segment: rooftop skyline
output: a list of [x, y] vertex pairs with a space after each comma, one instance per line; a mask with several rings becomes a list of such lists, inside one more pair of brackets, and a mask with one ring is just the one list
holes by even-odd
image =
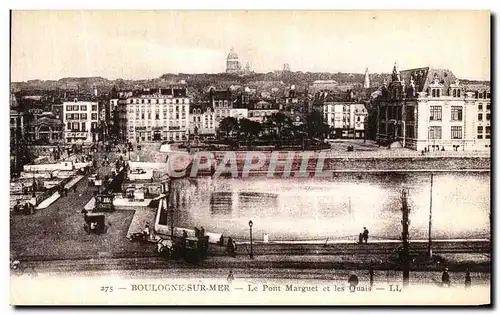
[[225, 73], [227, 55], [232, 47], [244, 63], [248, 61], [255, 72], [268, 72], [282, 69], [284, 63], [288, 63], [292, 71], [364, 73], [367, 66], [371, 72], [389, 73], [396, 60], [401, 70], [429, 66], [449, 69], [460, 79], [490, 80], [490, 13], [485, 11], [239, 11], [13, 11], [12, 16], [11, 45], [12, 81], [45, 80], [73, 77], [99, 76], [111, 79], [144, 79], [158, 77], [166, 73]]

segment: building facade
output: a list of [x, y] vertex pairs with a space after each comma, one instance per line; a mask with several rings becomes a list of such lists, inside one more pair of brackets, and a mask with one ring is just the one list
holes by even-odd
[[365, 105], [363, 104], [351, 102], [324, 102], [323, 109], [324, 121], [330, 126], [330, 133], [328, 138], [346, 138], [361, 139], [365, 138], [365, 121], [368, 114]]
[[139, 95], [127, 98], [125, 106], [119, 106], [121, 112], [120, 117], [121, 133], [126, 135], [126, 140], [132, 143], [138, 143], [142, 141], [183, 141], [188, 139], [190, 119], [189, 118], [190, 100], [187, 95], [187, 86], [164, 88], [145, 91]]
[[252, 104], [248, 110], [248, 119], [254, 121], [256, 121], [262, 123], [264, 122], [272, 115], [279, 112], [279, 105], [275, 103], [262, 100], [260, 101], [255, 102], [257, 103]]
[[99, 124], [99, 107], [97, 101], [81, 101], [76, 98], [73, 101], [63, 102], [63, 113], [64, 135], [64, 139], [66, 143], [91, 143], [100, 140], [98, 128]]
[[219, 90], [211, 89], [209, 95], [211, 104], [213, 109], [215, 113], [215, 119], [217, 126], [223, 118], [231, 116], [231, 110], [233, 106], [232, 98], [230, 90]]
[[375, 101], [377, 108], [377, 134], [376, 138], [379, 142], [388, 143], [399, 142], [402, 146], [421, 151], [454, 150], [475, 150], [484, 148], [486, 139], [478, 139], [478, 130], [481, 125], [486, 136], [486, 122], [479, 124], [478, 118], [483, 116], [479, 116], [478, 107], [480, 102], [485, 105], [491, 102], [489, 98], [476, 98], [473, 92], [466, 92], [464, 87], [449, 69], [436, 69], [428, 67], [408, 70], [400, 72], [396, 64], [393, 69], [390, 85], [385, 83]]
[[491, 147], [491, 94], [489, 86], [469, 86], [466, 88], [468, 97], [467, 100], [475, 103], [472, 106], [476, 108], [477, 110], [476, 145], [477, 148], [481, 148], [487, 149]]
[[31, 143], [38, 144], [56, 144], [64, 142], [64, 123], [57, 119], [56, 116], [49, 112], [50, 113], [45, 113], [32, 122], [28, 131], [28, 138], [33, 139]]
[[189, 109], [191, 110], [190, 117], [191, 122], [189, 126], [190, 130], [190, 134], [202, 137], [206, 137], [215, 136], [216, 132], [216, 129], [218, 126], [215, 120], [215, 113], [212, 106], [208, 102], [203, 104], [198, 104], [194, 105]]

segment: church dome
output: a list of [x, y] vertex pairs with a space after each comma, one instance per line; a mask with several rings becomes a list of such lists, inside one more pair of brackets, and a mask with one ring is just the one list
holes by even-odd
[[232, 48], [231, 50], [227, 57], [228, 61], [230, 59], [239, 59], [238, 54], [237, 56], [237, 52], [236, 54]]

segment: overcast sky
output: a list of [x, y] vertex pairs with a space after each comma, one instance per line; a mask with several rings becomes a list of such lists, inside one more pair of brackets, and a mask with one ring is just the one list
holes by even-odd
[[490, 12], [468, 11], [389, 12], [337, 11], [251, 11], [14, 11], [12, 17], [12, 81], [22, 81], [33, 79], [55, 79], [74, 76], [100, 76], [110, 79], [122, 78], [127, 79], [156, 78], [165, 73], [224, 73], [227, 54], [233, 46], [245, 66], [247, 60], [255, 72], [266, 72], [282, 69], [284, 63], [288, 63], [292, 71], [331, 72], [364, 72], [367, 66], [371, 72], [390, 72], [396, 60], [401, 70], [431, 65], [440, 68], [449, 68], [459, 78], [490, 80]]

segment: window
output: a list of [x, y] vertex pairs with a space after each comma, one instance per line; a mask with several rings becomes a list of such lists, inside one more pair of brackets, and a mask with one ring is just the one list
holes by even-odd
[[452, 126], [451, 129], [451, 139], [462, 139], [462, 126]]
[[460, 97], [461, 95], [461, 91], [459, 88], [457, 91], [457, 97]]
[[71, 120], [72, 118], [72, 114], [66, 114], [66, 120]]
[[67, 130], [71, 130], [71, 124], [69, 121], [67, 124]]
[[431, 106], [430, 109], [430, 116], [429, 120], [434, 121], [440, 121], [442, 118], [442, 107], [440, 106]]
[[486, 106], [486, 110], [491, 110], [491, 103], [487, 103]]
[[485, 139], [490, 139], [491, 137], [491, 128], [490, 126], [486, 126], [486, 130]]
[[489, 121], [491, 120], [491, 115], [492, 114], [488, 113], [486, 115], [486, 120]]
[[175, 103], [178, 104], [179, 104], [179, 99], [176, 99]]
[[148, 119], [151, 119], [151, 112], [148, 112]]
[[483, 115], [484, 114], [480, 113], [478, 115], [478, 120], [481, 121], [483, 120]]
[[93, 120], [97, 120], [97, 114], [96, 113], [92, 113], [91, 115], [91, 119]]
[[454, 121], [462, 121], [462, 107], [460, 106], [452, 106], [451, 109], [451, 120]]
[[91, 107], [92, 111], [97, 111], [97, 105], [92, 105], [92, 109]]
[[478, 103], [478, 110], [482, 110], [483, 108], [483, 104], [482, 103]]
[[442, 135], [442, 130], [441, 126], [431, 126], [433, 127], [429, 127], [429, 139], [441, 139]]
[[81, 105], [80, 108], [81, 111], [87, 111], [87, 105]]
[[159, 117], [159, 112], [156, 112], [155, 115], [155, 119], [157, 120], [161, 119]]
[[145, 119], [145, 116], [143, 111], [141, 114], [141, 119]]
[[457, 97], [457, 90], [455, 89], [453, 89], [453, 97]]
[[85, 120], [87, 120], [88, 119], [87, 114], [88, 113], [84, 113], [80, 114], [80, 119]]
[[87, 123], [83, 122], [81, 124], [81, 131], [85, 132], [86, 130], [86, 124]]

